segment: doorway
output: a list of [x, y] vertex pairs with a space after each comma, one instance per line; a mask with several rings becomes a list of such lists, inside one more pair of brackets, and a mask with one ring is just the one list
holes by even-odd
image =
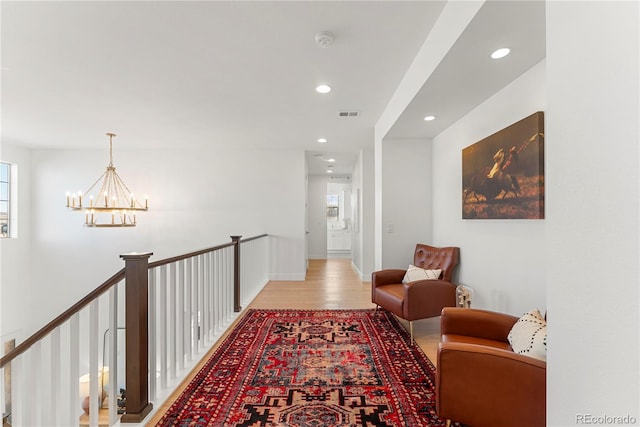
[[328, 182], [327, 186], [326, 197], [326, 221], [327, 243], [327, 258], [351, 258], [352, 232], [351, 183]]

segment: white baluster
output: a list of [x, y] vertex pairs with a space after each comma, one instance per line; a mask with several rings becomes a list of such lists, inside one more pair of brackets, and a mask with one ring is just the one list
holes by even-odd
[[50, 420], [55, 425], [60, 425], [58, 418], [59, 414], [59, 408], [61, 405], [62, 390], [61, 389], [61, 377], [60, 373], [61, 363], [60, 327], [56, 327], [52, 332], [50, 336], [50, 361], [49, 366], [51, 382], [50, 385], [49, 398], [45, 400], [49, 402], [48, 408], [46, 411], [50, 416]]
[[89, 337], [89, 385], [90, 383], [89, 417], [90, 427], [97, 427], [99, 423], [99, 410], [102, 394], [99, 379], [99, 353], [98, 349], [99, 343], [99, 308], [98, 299], [94, 299], [90, 304]]
[[23, 358], [26, 356], [23, 354], [18, 356], [11, 361], [11, 382], [12, 416], [12, 425], [19, 426], [25, 425], [24, 411], [29, 409], [24, 403], [27, 397], [24, 385], [25, 383], [23, 369]]
[[178, 323], [176, 339], [177, 339], [178, 357], [180, 371], [185, 368], [185, 355], [186, 354], [185, 345], [186, 334], [184, 333], [189, 329], [186, 325], [185, 296], [185, 267], [185, 261], [179, 261], [179, 272], [178, 276], [179, 280], [178, 299]]
[[157, 382], [156, 378], [157, 370], [157, 349], [156, 340], [158, 332], [157, 327], [157, 295], [156, 269], [151, 269], [149, 272], [149, 280], [148, 297], [149, 301], [148, 308], [149, 330], [148, 343], [149, 383], [149, 399], [154, 400], [157, 395]]
[[192, 268], [193, 262], [191, 257], [186, 260], [186, 288], [187, 292], [186, 301], [187, 310], [186, 308], [187, 317], [185, 327], [185, 343], [187, 347], [187, 359], [190, 363], [193, 359], [193, 326], [194, 322], [193, 309], [193, 280]]
[[167, 375], [168, 371], [167, 366], [167, 319], [168, 315], [167, 310], [167, 265], [160, 266], [160, 303], [159, 307], [160, 325], [159, 339], [160, 363], [160, 384], [162, 389], [167, 388]]
[[109, 290], [109, 354], [107, 354], [109, 370], [108, 395], [109, 401], [108, 405], [109, 411], [109, 425], [114, 425], [119, 419], [117, 411], [117, 397], [119, 392], [118, 387], [118, 362], [117, 358], [118, 352], [118, 283]]
[[168, 312], [169, 314], [170, 330], [169, 335], [171, 362], [171, 378], [173, 379], [177, 377], [177, 368], [178, 364], [177, 357], [177, 338], [176, 340], [177, 329], [176, 325], [178, 316], [177, 311], [177, 293], [176, 289], [177, 273], [177, 265], [173, 262], [170, 266], [170, 297], [169, 301], [170, 307]]
[[79, 393], [79, 340], [80, 332], [79, 313], [75, 313], [71, 318], [69, 322], [70, 327], [69, 344], [69, 379], [70, 383], [69, 394], [69, 406], [67, 416], [67, 425], [77, 425], [80, 410], [81, 397]]
[[199, 354], [200, 330], [200, 316], [201, 314], [199, 310], [200, 304], [200, 298], [199, 291], [200, 293], [199, 280], [199, 257], [192, 257], [193, 267], [191, 288], [193, 293], [193, 303], [192, 310], [193, 308], [192, 323], [192, 349], [195, 354]]

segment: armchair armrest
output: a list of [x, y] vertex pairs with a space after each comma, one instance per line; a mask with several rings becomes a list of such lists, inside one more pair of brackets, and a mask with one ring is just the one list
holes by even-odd
[[470, 309], [458, 307], [446, 307], [442, 310], [441, 319], [441, 335], [451, 334], [469, 336], [504, 342], [508, 341], [507, 337], [511, 329], [518, 319], [518, 317], [503, 313], [477, 309]]
[[378, 286], [390, 284], [398, 284], [402, 283], [406, 270], [396, 269], [388, 269], [377, 271], [372, 273], [372, 287], [374, 288]]
[[[461, 342], [440, 342], [438, 350], [436, 385], [437, 412], [440, 417], [454, 419], [470, 425], [541, 427], [545, 425], [546, 413], [546, 362], [506, 350]], [[489, 425], [486, 420], [491, 420]]]
[[416, 298], [423, 292], [422, 289], [429, 287], [433, 297], [434, 296], [441, 293], [448, 296], [451, 292], [455, 292], [456, 286], [450, 282], [443, 280], [419, 280], [404, 284], [405, 297]]
[[452, 307], [456, 305], [456, 286], [449, 282], [444, 280], [419, 280], [403, 284], [404, 298], [403, 310], [404, 318], [410, 321], [428, 317], [432, 317], [439, 316], [443, 307]]

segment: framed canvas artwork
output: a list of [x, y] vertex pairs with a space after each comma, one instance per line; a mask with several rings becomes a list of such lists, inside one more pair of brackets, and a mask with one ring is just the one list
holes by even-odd
[[462, 219], [544, 219], [544, 113], [539, 111], [462, 150]]

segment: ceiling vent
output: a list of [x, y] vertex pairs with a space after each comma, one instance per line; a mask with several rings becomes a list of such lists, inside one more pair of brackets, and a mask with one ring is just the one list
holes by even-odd
[[355, 118], [359, 116], [359, 112], [357, 111], [339, 111], [338, 116], [340, 117], [344, 117]]

